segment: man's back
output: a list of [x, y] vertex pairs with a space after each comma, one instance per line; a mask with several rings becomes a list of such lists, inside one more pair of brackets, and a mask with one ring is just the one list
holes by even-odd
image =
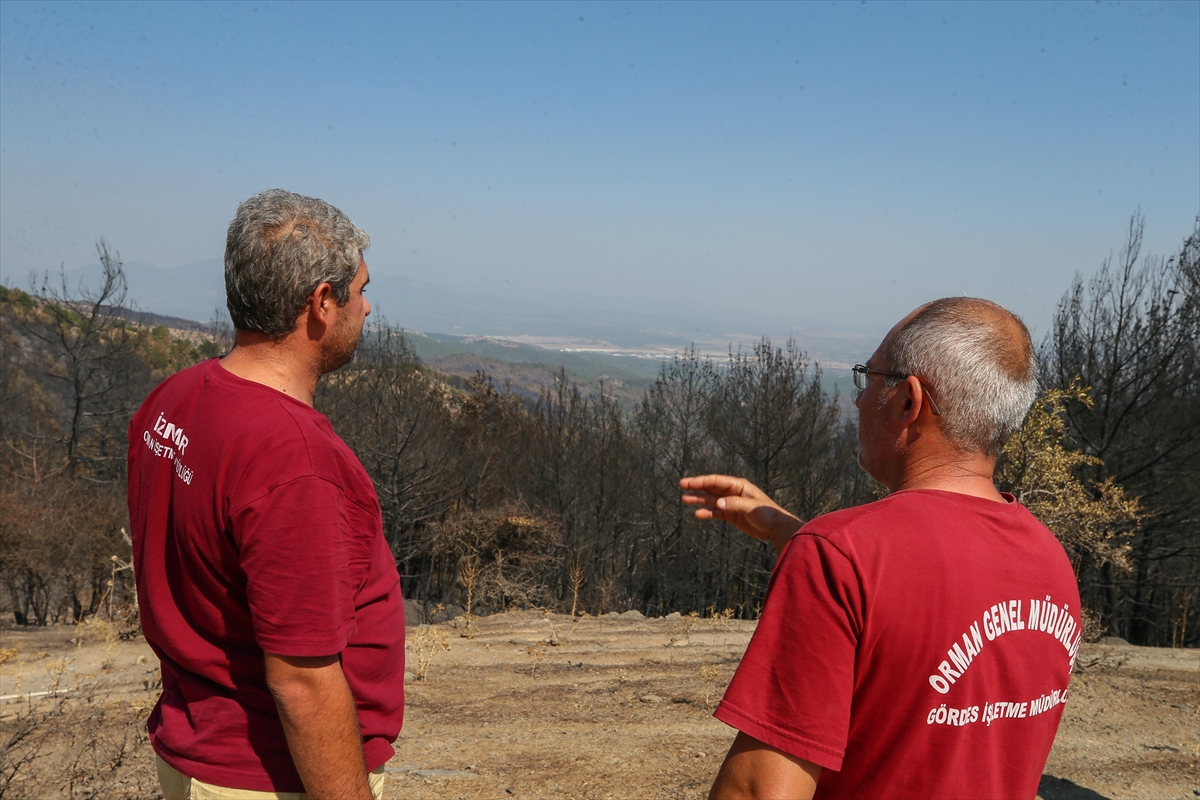
[[817, 797], [1032, 797], [1059, 721], [1079, 632], [1079, 595], [1068, 559], [1055, 538], [1022, 507], [945, 491], [907, 490], [868, 505], [819, 517], [800, 530], [780, 557], [757, 632], [716, 716], [760, 741], [825, 768], [817, 787]]
[[207, 783], [259, 790], [302, 791], [264, 673], [263, 651], [298, 657], [338, 654], [356, 702], [369, 769], [387, 761], [403, 715], [403, 611], [396, 571], [382, 533], [374, 490], [362, 467], [317, 411], [271, 388], [235, 377], [214, 359], [171, 377], [151, 394], [131, 423], [129, 497], [143, 629], [163, 664], [163, 695], [148, 724], [156, 750], [177, 770]]

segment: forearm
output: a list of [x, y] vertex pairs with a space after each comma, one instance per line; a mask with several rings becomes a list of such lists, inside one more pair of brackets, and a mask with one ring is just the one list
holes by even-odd
[[325, 659], [290, 658], [266, 654], [266, 680], [277, 705], [291, 755], [308, 794], [317, 800], [332, 798], [339, 800], [371, 800], [372, 795], [368, 781], [361, 734], [353, 698], [337, 658]]

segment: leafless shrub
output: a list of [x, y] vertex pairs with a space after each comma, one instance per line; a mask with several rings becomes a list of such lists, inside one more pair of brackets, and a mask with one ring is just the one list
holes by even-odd
[[444, 629], [432, 626], [420, 626], [408, 634], [408, 645], [415, 649], [417, 657], [415, 674], [418, 679], [424, 681], [428, 680], [429, 671], [435, 655], [441, 651], [448, 651], [450, 648], [448, 632]]
[[54, 800], [58, 798], [97, 797], [121, 799], [151, 797], [158, 791], [152, 753], [143, 724], [153, 701], [151, 693], [131, 699], [116, 699], [92, 684], [82, 692], [69, 692], [65, 681], [68, 663], [64, 658], [50, 665], [50, 685], [47, 694], [4, 708], [0, 718], [0, 797], [9, 800]]
[[535, 644], [526, 648], [526, 652], [532, 662], [531, 677], [535, 679], [538, 665], [544, 660], [546, 653], [546, 644], [540, 641]]
[[521, 506], [508, 505], [477, 512], [461, 512], [431, 526], [432, 550], [436, 556], [457, 561], [465, 589], [470, 575], [470, 599], [473, 604], [477, 594], [480, 603], [493, 609], [542, 607], [555, 604], [555, 598], [550, 583], [561, 559], [558, 549], [560, 532], [557, 524], [549, 518], [532, 514]]
[[711, 701], [713, 696], [716, 683], [720, 676], [720, 669], [714, 665], [702, 665], [699, 670], [699, 675], [704, 685], [704, 691], [705, 695], [704, 700], [705, 708], [711, 711], [712, 707]]
[[1084, 608], [1081, 611], [1082, 633], [1083, 641], [1089, 643], [1094, 643], [1098, 641], [1107, 633], [1108, 629], [1103, 623], [1097, 614], [1090, 609]]
[[481, 562], [477, 554], [471, 553], [464, 557], [460, 562], [461, 579], [465, 594], [464, 618], [467, 631], [461, 635], [467, 638], [472, 638], [473, 609], [476, 595], [483, 569]]
[[691, 635], [699, 623], [699, 616], [697, 612], [691, 611], [675, 620], [670, 629], [668, 646], [678, 646], [682, 642], [690, 642]]
[[579, 596], [579, 592], [586, 580], [586, 574], [581, 563], [577, 559], [571, 563], [568, 572], [568, 584], [570, 588], [572, 598], [570, 615], [574, 619], [577, 615]]
[[722, 644], [727, 644], [728, 636], [732, 629], [732, 621], [736, 614], [733, 608], [726, 608], [720, 611], [715, 610], [715, 606], [710, 606], [708, 610], [710, 622], [723, 633]]

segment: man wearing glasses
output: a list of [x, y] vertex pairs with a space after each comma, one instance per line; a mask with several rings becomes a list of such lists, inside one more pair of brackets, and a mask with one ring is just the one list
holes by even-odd
[[992, 480], [996, 457], [1023, 420], [1037, 390], [1036, 357], [1027, 329], [1017, 317], [990, 301], [948, 297], [920, 307], [895, 325], [866, 364], [853, 367], [859, 414], [859, 465], [890, 491], [885, 499], [802, 522], [744, 479], [715, 475], [683, 479], [683, 502], [697, 506], [697, 518], [725, 520], [780, 551], [756, 633], [715, 716], [739, 730], [709, 796], [716, 798], [759, 797], [1034, 797], [1056, 731], [1081, 635], [1078, 591], [1069, 559], [1053, 535], [1010, 495], [999, 493]]

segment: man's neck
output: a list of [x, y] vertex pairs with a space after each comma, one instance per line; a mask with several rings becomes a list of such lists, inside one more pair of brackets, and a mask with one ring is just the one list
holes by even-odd
[[316, 368], [312, 357], [296, 338], [296, 332], [277, 340], [260, 333], [237, 330], [235, 336], [235, 343], [231, 351], [221, 359], [221, 366], [232, 374], [247, 380], [268, 386], [310, 406], [314, 404], [315, 391], [320, 372]]
[[959, 493], [999, 502], [1006, 502], [995, 486], [993, 479], [995, 460], [978, 452], [966, 452], [947, 456], [944, 452], [911, 458], [905, 461], [890, 488], [892, 492], [907, 489], [932, 489]]

